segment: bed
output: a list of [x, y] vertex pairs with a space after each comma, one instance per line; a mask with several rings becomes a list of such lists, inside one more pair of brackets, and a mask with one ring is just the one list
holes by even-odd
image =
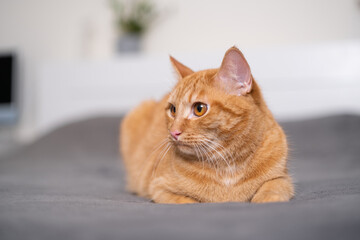
[[156, 204], [127, 192], [125, 188], [123, 167], [118, 152], [118, 127], [122, 116], [106, 116], [87, 119], [67, 124], [47, 134], [34, 142], [0, 157], [0, 240], [15, 239], [87, 239], [221, 239], [357, 239], [360, 235], [360, 116], [352, 115], [335, 115], [313, 119], [280, 123], [287, 133], [291, 149], [289, 167], [295, 180], [296, 192], [295, 198], [286, 203], [251, 204], [247, 203], [211, 203], [178, 205]]

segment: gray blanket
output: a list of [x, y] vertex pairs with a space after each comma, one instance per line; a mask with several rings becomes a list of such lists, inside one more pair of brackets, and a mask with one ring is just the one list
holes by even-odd
[[0, 158], [0, 239], [85, 239], [212, 239], [360, 239], [360, 116], [342, 115], [311, 120], [281, 123], [289, 137], [291, 152], [290, 168], [296, 183], [296, 197], [287, 203], [252, 204], [248, 203], [225, 203], [176, 205], [156, 204], [128, 193], [124, 188], [124, 175], [118, 155], [118, 125], [121, 117], [107, 117], [91, 119], [73, 123], [58, 129], [31, 144]]

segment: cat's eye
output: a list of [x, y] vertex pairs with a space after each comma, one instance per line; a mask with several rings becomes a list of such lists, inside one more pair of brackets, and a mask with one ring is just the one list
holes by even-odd
[[171, 116], [174, 117], [175, 117], [176, 113], [176, 109], [174, 105], [171, 104], [169, 109], [170, 111]]
[[194, 114], [199, 117], [204, 115], [207, 111], [208, 109], [206, 104], [199, 102], [197, 103], [195, 103], [194, 106]]

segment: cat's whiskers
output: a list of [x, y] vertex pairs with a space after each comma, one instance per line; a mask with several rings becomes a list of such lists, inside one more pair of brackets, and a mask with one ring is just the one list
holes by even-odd
[[157, 169], [159, 165], [166, 155], [173, 145], [171, 141], [168, 141], [166, 145], [164, 146], [166, 146], [161, 152], [159, 155], [161, 155], [161, 158], [158, 158], [158, 159], [154, 165], [152, 173], [152, 178], [156, 176], [155, 174], [156, 174]]
[[210, 143], [203, 141], [202, 141], [204, 145], [213, 150], [215, 155], [215, 152], [228, 166], [229, 168], [230, 166], [230, 165], [223, 154], [215, 148], [214, 147], [210, 145]]
[[200, 142], [200, 147], [204, 153], [205, 153], [207, 162], [212, 166], [213, 166], [214, 171], [215, 169], [216, 176], [218, 176], [218, 167], [213, 158], [214, 158], [214, 155], [210, 156], [206, 148], [206, 146], [204, 146], [204, 144]]
[[219, 143], [209, 139], [205, 138], [203, 139], [206, 141], [207, 141], [212, 144], [218, 147], [223, 151], [225, 152], [225, 154], [231, 158], [231, 164], [234, 165], [235, 170], [236, 168], [236, 161], [235, 161], [232, 153], [227, 149]]
[[213, 140], [206, 138], [202, 139], [204, 140], [212, 144], [213, 144], [222, 149], [222, 151], [226, 152], [229, 156], [234, 164], [235, 162], [235, 161], [233, 157], [233, 154], [226, 148], [221, 144]]
[[214, 158], [210, 155], [209, 154], [205, 146], [204, 146], [201, 142], [199, 147], [203, 150], [202, 151], [206, 156], [205, 155], [206, 162], [211, 165], [213, 170], [214, 169], [216, 173], [217, 176], [218, 174], [218, 167], [213, 159]]
[[154, 147], [152, 151], [148, 156], [142, 163], [141, 169], [138, 173], [137, 181], [138, 179], [139, 181], [141, 173], [145, 172], [144, 171], [143, 172], [144, 168], [148, 165], [146, 164], [148, 161], [156, 152], [157, 151], [161, 149], [165, 146], [165, 144], [169, 143], [169, 141], [170, 141], [168, 137], [166, 137], [166, 138], [162, 140]]
[[201, 160], [203, 168], [203, 171], [205, 167], [204, 163], [204, 159], [201, 151], [198, 145], [196, 144], [194, 145], [195, 149], [194, 149], [196, 153], [198, 159]]
[[217, 150], [215, 147], [211, 146], [211, 143], [206, 141], [202, 139], [198, 140], [200, 141], [207, 147], [213, 150], [213, 155], [215, 155], [215, 153], [221, 158], [228, 167], [228, 170], [231, 175], [235, 174], [234, 173], [234, 167], [230, 165], [230, 164], [224, 155], [224, 154]]

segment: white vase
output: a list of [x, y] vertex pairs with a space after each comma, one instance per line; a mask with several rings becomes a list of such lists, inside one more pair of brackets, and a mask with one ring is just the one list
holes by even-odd
[[140, 52], [141, 50], [141, 36], [138, 34], [122, 34], [118, 40], [117, 44], [117, 48], [118, 52], [123, 53], [133, 53]]

